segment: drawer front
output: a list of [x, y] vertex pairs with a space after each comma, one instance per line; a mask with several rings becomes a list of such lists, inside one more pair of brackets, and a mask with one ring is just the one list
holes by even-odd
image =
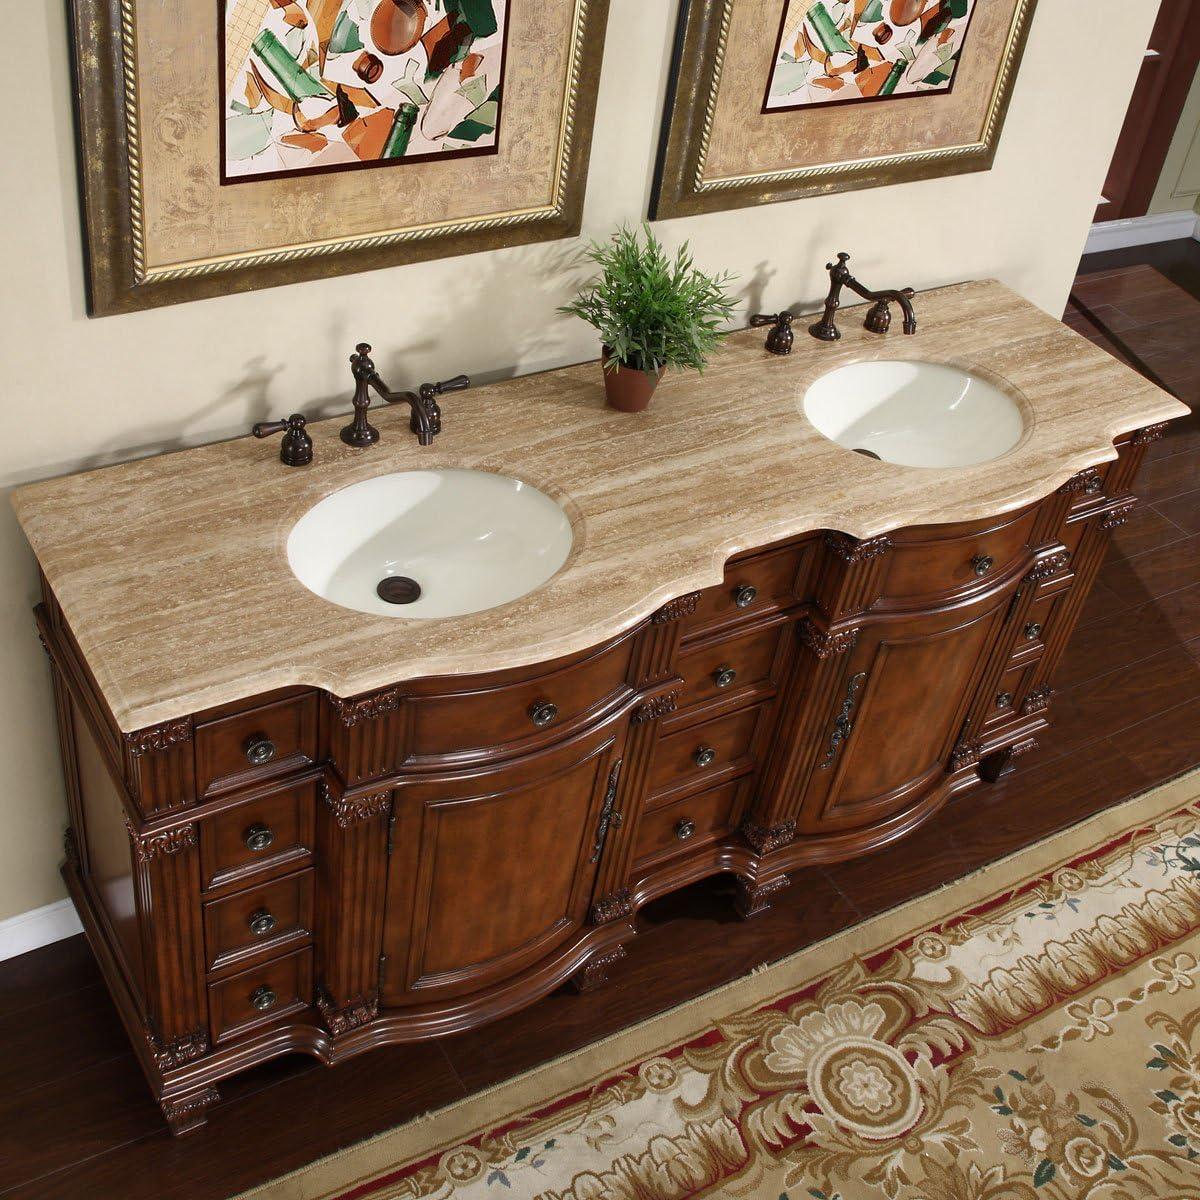
[[693, 704], [733, 694], [753, 685], [769, 682], [772, 678], [781, 655], [782, 632], [791, 625], [780, 621], [767, 627], [698, 646], [681, 655], [678, 662], [678, 670], [684, 681], [679, 706], [685, 708]]
[[814, 541], [807, 541], [781, 548], [733, 559], [726, 566], [724, 584], [701, 591], [695, 611], [682, 621], [684, 636], [737, 619], [767, 614], [788, 606], [804, 598], [814, 556]]
[[311, 859], [314, 837], [315, 798], [317, 784], [307, 783], [246, 801], [201, 822], [201, 858], [204, 887], [210, 888], [281, 867], [307, 864]]
[[1002, 521], [947, 527], [946, 535], [939, 535], [935, 526], [893, 537], [893, 549], [888, 556], [882, 590], [885, 601], [932, 597], [961, 590], [1001, 575], [1026, 553], [1037, 514], [1036, 509], [1016, 514]]
[[1002, 675], [996, 691], [989, 699], [989, 705], [983, 726], [984, 732], [989, 734], [999, 727], [1022, 717], [1022, 707], [1031, 690], [1039, 659], [1035, 658], [1031, 660], [1023, 660], [1016, 665], [1009, 667]]
[[680, 853], [728, 833], [736, 826], [739, 814], [740, 797], [743, 781], [735, 780], [709, 790], [643, 812], [637, 835], [635, 857], [639, 863]]
[[721, 771], [748, 755], [763, 706], [739, 710], [661, 737], [656, 746], [650, 780], [650, 792], [654, 794]]
[[554, 671], [486, 690], [413, 696], [413, 752], [418, 755], [457, 755], [528, 740], [571, 722], [628, 686], [626, 682], [633, 648], [633, 636], [624, 636], [615, 644], [581, 661]]
[[312, 950], [305, 949], [235, 975], [208, 987], [211, 1034], [215, 1045], [285, 1015], [308, 1007], [312, 1001]]
[[252, 785], [315, 760], [317, 753], [317, 697], [309, 695], [264, 706], [197, 726], [195, 740], [197, 786], [200, 794], [213, 794], [241, 786]]
[[313, 914], [313, 870], [307, 869], [283, 878], [241, 891], [217, 901], [206, 903], [204, 907], [205, 944], [208, 970], [217, 970], [260, 955], [279, 951], [311, 937]]

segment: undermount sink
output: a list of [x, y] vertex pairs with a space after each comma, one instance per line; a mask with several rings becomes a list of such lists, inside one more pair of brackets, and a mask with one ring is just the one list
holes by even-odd
[[960, 368], [927, 362], [887, 360], [854, 363], [834, 370], [814, 381], [803, 398], [803, 412], [820, 433], [840, 445], [896, 465], [930, 468], [952, 468], [980, 464], [1001, 457], [1019, 441], [1025, 425], [1021, 410], [1013, 398], [988, 381]]
[[479, 612], [516, 600], [545, 583], [564, 563], [574, 542], [570, 521], [560, 507], [542, 492], [518, 480], [484, 471], [450, 469], [390, 473], [349, 486], [319, 502], [299, 519], [288, 536], [287, 555], [292, 572], [309, 590], [337, 605], [369, 614], [409, 618], [444, 618]]

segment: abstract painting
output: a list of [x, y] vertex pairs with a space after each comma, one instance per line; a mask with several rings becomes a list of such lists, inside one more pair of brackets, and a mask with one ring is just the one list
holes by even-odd
[[663, 219], [987, 169], [991, 168], [1038, 0], [682, 0], [650, 208], [651, 219]]
[[223, 107], [221, 182], [296, 174], [496, 152], [506, 40], [506, 0], [221, 0]]
[[763, 107], [767, 111], [950, 91], [974, 6], [974, 0], [788, 0], [784, 7], [777, 46]]

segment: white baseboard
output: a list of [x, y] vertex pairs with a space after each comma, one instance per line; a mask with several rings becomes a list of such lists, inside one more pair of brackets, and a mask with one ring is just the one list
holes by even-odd
[[0, 921], [0, 961], [17, 956], [51, 943], [82, 932], [82, 927], [71, 899], [65, 899]]
[[1091, 226], [1084, 252], [1088, 254], [1134, 246], [1187, 238], [1200, 239], [1200, 218], [1193, 210], [1149, 215], [1135, 218], [1096, 223]]

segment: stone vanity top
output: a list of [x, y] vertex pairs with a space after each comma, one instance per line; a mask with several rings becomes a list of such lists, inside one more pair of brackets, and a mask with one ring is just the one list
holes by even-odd
[[[444, 431], [425, 449], [408, 430], [408, 406], [372, 405], [382, 441], [365, 451], [348, 448], [337, 437], [346, 415], [310, 425], [316, 461], [302, 470], [281, 465], [278, 440], [238, 439], [25, 486], [12, 496], [17, 515], [116, 721], [126, 732], [290, 685], [313, 686], [347, 697], [413, 677], [486, 671], [547, 661], [594, 645], [629, 627], [675, 596], [718, 583], [730, 554], [824, 527], [865, 539], [900, 526], [984, 518], [1038, 500], [1081, 469], [1115, 458], [1115, 436], [1187, 413], [1183, 405], [994, 280], [945, 287], [917, 297], [918, 335], [866, 333], [858, 309], [841, 310], [842, 341], [819, 344], [798, 318], [794, 353], [781, 359], [763, 351], [763, 329], [734, 333], [706, 371], [665, 377], [648, 412], [631, 416], [606, 409], [599, 366], [591, 362], [452, 394], [443, 401]], [[288, 569], [285, 544], [293, 523], [318, 500], [352, 483], [388, 472], [443, 467], [479, 468], [520, 478], [560, 502], [574, 524], [575, 545], [564, 567], [546, 585], [503, 607], [457, 618], [421, 620], [373, 616], [335, 606], [308, 591]], [[1016, 393], [1028, 426], [1015, 448], [988, 464], [946, 470], [899, 467], [853, 454], [820, 436], [801, 412], [802, 395], [815, 378], [850, 362], [878, 358], [921, 360], [962, 366]]]

